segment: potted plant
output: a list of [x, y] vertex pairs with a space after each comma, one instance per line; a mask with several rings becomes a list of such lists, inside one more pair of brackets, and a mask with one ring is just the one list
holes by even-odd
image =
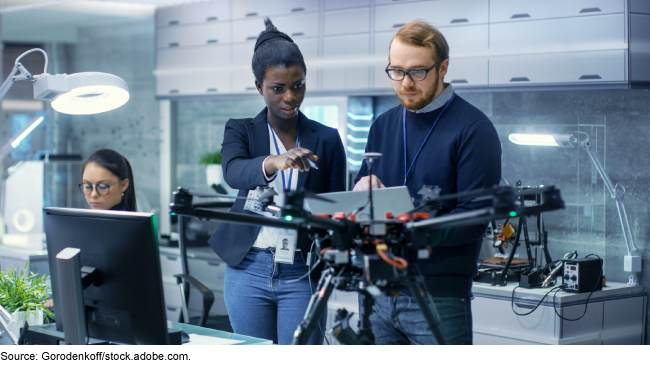
[[223, 172], [221, 164], [222, 160], [222, 156], [219, 149], [214, 151], [201, 154], [199, 162], [200, 165], [206, 165], [206, 177], [207, 183], [210, 187], [212, 184], [221, 185], [226, 185], [223, 179]]
[[44, 306], [49, 297], [50, 288], [45, 283], [45, 275], [40, 277], [35, 273], [30, 270], [28, 275], [24, 275], [28, 264], [26, 264], [19, 274], [16, 267], [9, 268], [6, 273], [0, 271], [0, 306], [4, 307], [7, 312], [11, 314], [13, 324], [12, 331], [17, 339], [20, 334], [20, 330], [26, 322], [32, 325], [43, 325], [44, 313], [53, 318], [52, 312]]

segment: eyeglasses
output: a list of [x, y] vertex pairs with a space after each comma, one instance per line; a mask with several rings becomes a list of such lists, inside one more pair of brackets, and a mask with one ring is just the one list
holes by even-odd
[[435, 68], [439, 63], [439, 62], [427, 69], [418, 69], [407, 71], [396, 69], [387, 68], [391, 65], [389, 63], [385, 71], [391, 80], [398, 81], [402, 81], [407, 74], [412, 81], [421, 81], [425, 79], [429, 71]]
[[78, 185], [81, 192], [85, 195], [90, 195], [92, 192], [95, 188], [100, 196], [104, 196], [108, 195], [110, 187], [111, 187], [119, 182], [119, 181], [109, 185], [101, 183], [99, 184], [95, 184], [81, 183]]

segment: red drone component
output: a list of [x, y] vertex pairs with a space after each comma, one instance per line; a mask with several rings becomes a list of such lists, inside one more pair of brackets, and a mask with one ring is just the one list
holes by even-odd
[[394, 216], [392, 212], [386, 212], [385, 215], [385, 219], [394, 219]]
[[344, 212], [336, 212], [333, 217], [334, 220], [338, 220], [345, 219], [346, 215]]
[[356, 222], [356, 216], [354, 215], [350, 215], [349, 217], [348, 215], [348, 220], [351, 222]]
[[411, 221], [411, 215], [406, 213], [402, 214], [401, 213], [398, 217], [398, 221], [402, 223], [406, 223]]
[[332, 217], [328, 214], [316, 214], [315, 217], [324, 218], [329, 218]]
[[424, 220], [429, 219], [429, 213], [427, 212], [417, 212], [413, 214], [413, 219], [416, 221], [420, 220]]

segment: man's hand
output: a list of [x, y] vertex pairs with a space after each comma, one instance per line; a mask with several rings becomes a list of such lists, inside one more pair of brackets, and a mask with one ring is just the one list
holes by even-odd
[[[370, 178], [369, 176], [365, 176], [360, 179], [354, 187], [353, 191], [369, 190], [370, 188]], [[374, 175], [372, 175], [372, 187], [375, 188], [385, 188], [385, 187], [381, 181]]]

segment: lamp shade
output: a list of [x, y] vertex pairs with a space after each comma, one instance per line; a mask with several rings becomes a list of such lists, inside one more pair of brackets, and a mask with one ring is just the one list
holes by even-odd
[[130, 96], [126, 82], [119, 77], [111, 74], [98, 72], [85, 72], [68, 75], [65, 75], [69, 91], [58, 96], [51, 104], [56, 111], [67, 114], [82, 115], [101, 113], [115, 109], [123, 105], [128, 101]]

